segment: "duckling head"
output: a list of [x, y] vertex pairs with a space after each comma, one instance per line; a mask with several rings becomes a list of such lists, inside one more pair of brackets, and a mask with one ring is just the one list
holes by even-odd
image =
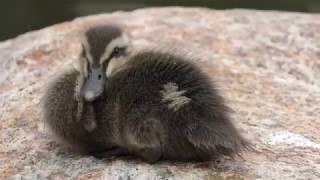
[[75, 67], [80, 73], [80, 78], [78, 81], [78, 86], [79, 96], [83, 98], [86, 101], [92, 102], [102, 95], [104, 91], [104, 89], [108, 82], [108, 78], [109, 78], [118, 70], [129, 60], [128, 55], [128, 50], [130, 42], [128, 37], [119, 27], [111, 25], [105, 25], [101, 26], [96, 26], [89, 29], [84, 33], [81, 39], [82, 48], [82, 52], [79, 59], [78, 63]]

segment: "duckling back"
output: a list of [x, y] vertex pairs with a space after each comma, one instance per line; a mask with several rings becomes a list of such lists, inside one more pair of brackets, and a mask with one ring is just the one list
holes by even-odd
[[118, 146], [138, 155], [149, 162], [154, 162], [160, 159], [191, 160], [208, 160], [216, 158], [222, 155], [232, 156], [239, 153], [241, 149], [246, 147], [247, 143], [240, 135], [234, 127], [229, 118], [229, 110], [210, 79], [195, 65], [181, 57], [165, 53], [151, 52], [143, 52], [133, 57], [123, 70], [120, 71], [108, 80], [106, 91], [106, 101], [113, 102], [112, 110], [109, 108], [104, 110], [113, 114], [112, 123], [100, 118], [101, 124], [109, 124], [113, 132], [115, 138], [115, 142]]

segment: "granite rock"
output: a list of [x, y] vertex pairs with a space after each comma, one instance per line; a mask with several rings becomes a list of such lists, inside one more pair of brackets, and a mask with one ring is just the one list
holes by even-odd
[[[117, 12], [78, 18], [70, 22], [61, 23], [38, 31], [30, 32], [0, 43], [0, 179], [175, 179], [320, 179], [320, 15], [269, 11], [235, 10], [218, 11], [207, 9], [175, 7], [143, 9], [130, 12]], [[198, 60], [198, 64], [217, 81], [223, 94], [234, 111], [232, 118], [238, 129], [253, 145], [256, 151], [243, 153], [241, 158], [233, 160], [226, 158], [217, 163], [210, 162], [198, 163], [160, 162], [151, 166], [133, 157], [125, 157], [108, 160], [99, 160], [89, 156], [81, 156], [61, 148], [47, 133], [40, 115], [40, 99], [46, 83], [51, 76], [73, 61], [80, 54], [79, 35], [88, 26], [105, 23], [119, 23], [132, 37], [134, 47], [165, 46], [169, 44], [186, 52], [191, 52]]]

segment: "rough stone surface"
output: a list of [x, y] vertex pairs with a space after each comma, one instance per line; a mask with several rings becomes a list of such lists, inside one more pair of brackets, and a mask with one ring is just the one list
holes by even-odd
[[[241, 10], [219, 11], [204, 9], [162, 8], [137, 10], [133, 12], [119, 12], [79, 18], [73, 21], [56, 25], [37, 31], [28, 33], [11, 40], [0, 43], [0, 179], [90, 179], [244, 179], [320, 179], [320, 15], [314, 15], [294, 13], [268, 12]], [[63, 149], [51, 139], [44, 130], [39, 108], [40, 98], [48, 78], [77, 57], [80, 48], [78, 35], [87, 26], [102, 23], [121, 23], [134, 39], [136, 47], [166, 44], [174, 44], [200, 57], [198, 64], [218, 82], [231, 107], [234, 109], [233, 118], [238, 128], [254, 145], [256, 152], [243, 153], [243, 159], [239, 158], [235, 160], [225, 159], [218, 163], [183, 163], [161, 162], [151, 166], [134, 158], [118, 158], [111, 160], [98, 160], [92, 157], [84, 157]]]

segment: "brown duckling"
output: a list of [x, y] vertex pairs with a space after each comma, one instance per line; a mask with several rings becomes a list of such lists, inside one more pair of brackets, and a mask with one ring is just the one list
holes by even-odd
[[83, 52], [76, 67], [62, 74], [51, 84], [46, 93], [44, 107], [45, 120], [56, 136], [60, 137], [63, 141], [86, 150], [97, 155], [106, 157], [124, 154], [133, 154], [150, 163], [163, 159], [184, 161], [199, 160], [203, 161], [215, 159], [222, 155], [233, 156], [248, 146], [247, 141], [240, 135], [231, 122], [229, 115], [229, 109], [225, 104], [223, 97], [219, 93], [207, 74], [203, 73], [200, 68], [191, 62], [188, 58], [163, 52], [142, 50], [133, 56], [128, 56], [127, 51], [129, 39], [118, 27], [106, 25], [93, 27], [86, 32], [82, 41]]

